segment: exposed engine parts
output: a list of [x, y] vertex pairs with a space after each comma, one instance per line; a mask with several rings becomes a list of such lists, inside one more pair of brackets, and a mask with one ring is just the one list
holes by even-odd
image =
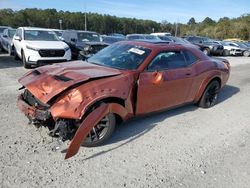
[[73, 137], [77, 129], [74, 125], [74, 121], [72, 120], [60, 120], [56, 121], [54, 128], [50, 131], [49, 135], [55, 137], [60, 137], [62, 141], [71, 140]]

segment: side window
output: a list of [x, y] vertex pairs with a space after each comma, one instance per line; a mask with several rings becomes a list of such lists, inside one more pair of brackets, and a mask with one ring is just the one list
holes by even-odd
[[17, 34], [15, 35], [20, 37], [20, 29], [18, 29], [16, 33]]
[[153, 59], [149, 65], [147, 70], [150, 71], [160, 70], [173, 69], [186, 67], [186, 64], [184, 56], [182, 52], [178, 51], [171, 51], [167, 52], [163, 52], [159, 54]]
[[193, 53], [189, 51], [183, 51], [183, 55], [184, 54], [187, 65], [188, 66], [196, 62], [198, 59], [194, 54], [193, 56]]
[[21, 37], [20, 30], [21, 29], [17, 29], [16, 33], [16, 37], [17, 36]]

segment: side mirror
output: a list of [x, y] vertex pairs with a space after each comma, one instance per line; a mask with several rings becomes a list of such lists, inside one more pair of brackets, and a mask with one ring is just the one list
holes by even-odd
[[152, 83], [156, 85], [160, 85], [163, 81], [163, 73], [159, 72], [155, 72], [153, 75], [153, 78]]
[[14, 39], [15, 40], [21, 41], [21, 37], [19, 36], [15, 36]]
[[76, 40], [75, 38], [71, 38], [71, 42], [74, 42], [75, 44]]
[[5, 34], [2, 36], [5, 38], [9, 37]]

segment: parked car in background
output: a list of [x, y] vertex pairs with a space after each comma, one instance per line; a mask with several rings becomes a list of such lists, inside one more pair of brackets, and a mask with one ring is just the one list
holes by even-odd
[[21, 58], [24, 68], [31, 68], [31, 66], [39, 66], [52, 63], [63, 62], [71, 60], [71, 52], [69, 46], [64, 42], [59, 40], [55, 32], [49, 29], [30, 27], [19, 27], [16, 32], [13, 39], [14, 49], [14, 53], [15, 59]]
[[239, 38], [226, 38], [228, 39], [224, 39], [223, 41], [230, 42], [246, 42], [246, 41]]
[[223, 45], [224, 50], [223, 51], [223, 56], [230, 56], [228, 55], [241, 56], [243, 54], [243, 50], [240, 48], [236, 46], [232, 45], [231, 46], [229, 42], [221, 41], [214, 41], [214, 43], [216, 43], [220, 45]]
[[171, 33], [167, 32], [159, 32], [157, 33], [152, 33], [149, 35], [160, 36], [171, 36]]
[[157, 35], [153, 35], [159, 37], [160, 39], [168, 42], [174, 42], [180, 44], [193, 44], [191, 43], [185, 39], [179, 37], [169, 36], [158, 35], [160, 36]]
[[63, 32], [63, 30], [56, 29], [52, 29], [50, 30], [54, 31], [59, 38], [60, 39], [61, 39]]
[[242, 44], [244, 44], [248, 47], [250, 47], [250, 42], [245, 42]]
[[126, 36], [120, 33], [111, 33], [107, 35], [109, 36], [121, 38], [126, 38]]
[[12, 27], [4, 26], [0, 26], [0, 53], [2, 50], [2, 44], [1, 37], [2, 39], [1, 35], [2, 36], [5, 29], [11, 28]]
[[82, 51], [86, 51], [87, 48], [92, 48], [92, 51], [96, 53], [98, 51], [102, 49], [107, 46], [107, 44], [103, 42], [101, 37], [98, 33], [90, 31], [72, 30], [64, 30], [62, 36], [62, 40], [66, 42], [69, 46], [71, 50], [72, 54], [72, 59], [77, 59], [82, 57], [79, 57], [79, 52]]
[[1, 42], [1, 45], [4, 51], [5, 49], [6, 53], [7, 51], [9, 55], [12, 55], [13, 53], [14, 48], [13, 47], [13, 36], [15, 35], [16, 29], [8, 28], [9, 29], [5, 29], [3, 33], [0, 37], [1, 39], [0, 38]]
[[126, 34], [126, 39], [129, 40], [147, 40], [160, 41], [162, 40], [158, 37], [153, 35], [145, 34], [128, 34], [127, 36]]
[[229, 77], [230, 67], [228, 60], [210, 58], [197, 49], [189, 46], [171, 43], [167, 44], [163, 42], [122, 41], [111, 45], [89, 58], [87, 62], [76, 61], [71, 63], [66, 63], [37, 68], [37, 69], [24, 75], [19, 81], [23, 87], [23, 92], [18, 98], [18, 107], [31, 121], [37, 125], [50, 127], [51, 132], [50, 136], [59, 136], [63, 141], [68, 140], [72, 140], [66, 154], [65, 159], [69, 158], [77, 153], [81, 145], [91, 147], [102, 145], [113, 133], [117, 123], [131, 118], [166, 109], [170, 109], [179, 106], [192, 103], [204, 108], [209, 108], [215, 105], [218, 98], [218, 94], [220, 90], [226, 83]]
[[113, 44], [113, 43], [126, 40], [125, 36], [124, 38], [122, 37], [110, 36], [102, 35], [104, 36], [100, 36], [102, 37], [102, 41], [108, 44]]
[[173, 42], [179, 44], [185, 44], [190, 45], [196, 48], [200, 49], [200, 47], [196, 45], [195, 45], [183, 38], [171, 36], [158, 36], [161, 40], [169, 42]]
[[198, 46], [201, 50], [202, 51], [207, 55], [222, 55], [224, 49], [222, 45], [214, 43], [212, 40], [206, 37], [194, 36], [188, 36], [186, 37], [185, 38], [185, 39], [194, 44]]
[[242, 55], [246, 57], [249, 57], [250, 55], [250, 47], [245, 44], [246, 43], [240, 42], [227, 42], [230, 46], [237, 47], [241, 49], [242, 51]]

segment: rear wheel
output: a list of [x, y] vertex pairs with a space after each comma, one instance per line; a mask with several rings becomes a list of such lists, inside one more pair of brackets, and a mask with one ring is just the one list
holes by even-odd
[[250, 51], [244, 51], [243, 54], [243, 56], [248, 57], [250, 56]]
[[202, 107], [203, 108], [209, 108], [215, 105], [217, 100], [218, 95], [220, 88], [220, 83], [216, 80], [215, 80], [211, 82], [206, 88], [199, 102], [198, 106]]
[[93, 127], [93, 128], [87, 136], [85, 140], [83, 141], [82, 146], [89, 147], [93, 147], [102, 145], [107, 139], [111, 136], [115, 129], [116, 121], [115, 115], [112, 113], [110, 113], [104, 117], [98, 124]]

